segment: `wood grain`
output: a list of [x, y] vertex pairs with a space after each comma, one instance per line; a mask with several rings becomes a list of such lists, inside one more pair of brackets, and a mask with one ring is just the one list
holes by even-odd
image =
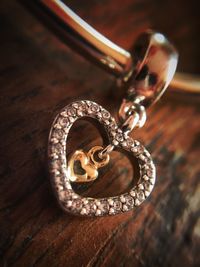
[[[151, 196], [143, 205], [132, 212], [114, 217], [92, 219], [75, 217], [63, 213], [57, 205], [50, 186], [46, 168], [46, 149], [48, 133], [54, 116], [60, 108], [77, 99], [87, 99], [95, 101], [109, 109], [112, 114], [117, 114], [120, 93], [112, 77], [85, 59], [68, 44], [63, 42], [33, 10], [21, 1], [3, 0], [0, 5], [0, 88], [1, 92], [0, 133], [1, 140], [0, 183], [0, 260], [2, 266], [17, 266], [21, 267], [34, 266], [65, 266], [69, 267], [90, 266], [164, 266], [200, 266], [199, 248], [200, 244], [200, 167], [199, 163], [200, 153], [200, 99], [193, 100], [190, 96], [174, 95], [169, 90], [162, 100], [148, 111], [148, 121], [144, 128], [135, 132], [133, 136], [143, 142], [152, 153], [157, 166], [157, 180], [155, 188]], [[74, 10], [105, 35], [125, 48], [130, 50], [137, 35], [143, 30], [150, 27], [165, 33], [173, 40], [180, 52], [180, 69], [198, 73], [200, 70], [198, 58], [200, 58], [200, 32], [199, 9], [197, 1], [158, 1], [154, 0], [144, 1], [119, 0], [85, 1], [66, 1]], [[83, 193], [101, 195], [115, 194], [115, 190], [125, 190], [130, 181], [132, 170], [128, 160], [121, 155], [115, 154], [111, 163], [112, 168], [106, 168], [102, 171], [100, 180], [92, 186], [77, 188]], [[98, 134], [89, 124], [82, 122], [76, 125], [70, 139], [71, 150], [81, 146], [88, 148], [100, 142]]]

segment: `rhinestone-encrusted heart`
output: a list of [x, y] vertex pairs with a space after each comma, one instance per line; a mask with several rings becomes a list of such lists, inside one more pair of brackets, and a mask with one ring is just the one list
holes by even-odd
[[[49, 167], [51, 175], [52, 183], [54, 189], [59, 203], [64, 210], [77, 215], [96, 216], [113, 215], [131, 210], [136, 206], [140, 205], [150, 194], [153, 188], [155, 181], [155, 167], [153, 162], [149, 153], [138, 141], [134, 140], [125, 134], [117, 125], [114, 118], [110, 114], [110, 113], [101, 106], [94, 102], [88, 101], [76, 101], [65, 107], [57, 116], [53, 123], [49, 138], [48, 154], [49, 158]], [[121, 148], [128, 152], [133, 157], [137, 159], [139, 167], [140, 177], [137, 184], [132, 189], [125, 193], [117, 196], [105, 198], [99, 198], [83, 197], [74, 192], [72, 188], [69, 175], [67, 171], [66, 146], [68, 134], [70, 129], [75, 121], [85, 117], [89, 117], [98, 121], [105, 128], [110, 144], [113, 144], [117, 148]]]

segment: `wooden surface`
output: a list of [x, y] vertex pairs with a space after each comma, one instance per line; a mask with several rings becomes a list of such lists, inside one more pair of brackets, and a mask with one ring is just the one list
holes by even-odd
[[[160, 102], [148, 111], [148, 121], [144, 128], [132, 134], [145, 144], [152, 153], [157, 166], [157, 180], [155, 188], [151, 196], [143, 205], [132, 212], [114, 217], [91, 219], [75, 217], [63, 213], [58, 206], [52, 192], [46, 170], [46, 149], [48, 133], [54, 116], [60, 108], [77, 99], [91, 99], [102, 105], [115, 115], [120, 101], [113, 78], [83, 58], [62, 41], [21, 1], [3, 0], [0, 5], [0, 56], [1, 124], [0, 135], [1, 139], [0, 184], [0, 266], [17, 266], [21, 267], [34, 266], [65, 266], [69, 267], [90, 266], [163, 266], [200, 266], [200, 185], [199, 181], [200, 177], [200, 99], [171, 94], [170, 89]], [[173, 40], [180, 52], [180, 60], [179, 69], [200, 73], [199, 59], [200, 55], [200, 33], [199, 8], [195, 1], [155, 1], [124, 0], [86, 1], [77, 0], [65, 2], [100, 31], [126, 49], [130, 49], [137, 35], [143, 30], [150, 27], [165, 33]], [[131, 165], [121, 155], [115, 154], [110, 167], [102, 170], [100, 182], [93, 184], [97, 195], [108, 195], [124, 190], [131, 177]], [[71, 151], [81, 145], [86, 148], [99, 143], [100, 139], [90, 125], [83, 122], [75, 127], [73, 136], [71, 135]], [[94, 190], [90, 186], [78, 189], [90, 195]]]

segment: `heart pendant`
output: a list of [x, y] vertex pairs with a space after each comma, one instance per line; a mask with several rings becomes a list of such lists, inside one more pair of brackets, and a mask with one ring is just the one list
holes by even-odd
[[[88, 182], [92, 181], [96, 179], [98, 175], [98, 172], [94, 165], [89, 162], [89, 159], [85, 152], [79, 150], [77, 151], [76, 151], [70, 160], [68, 164], [68, 176], [72, 182], [80, 182], [84, 181]], [[84, 174], [75, 173], [74, 168], [74, 164], [77, 162], [75, 161], [80, 161], [81, 167], [85, 172]]]
[[[116, 124], [115, 119], [111, 116], [109, 112], [95, 102], [87, 101], [77, 101], [67, 106], [58, 114], [53, 123], [49, 138], [48, 154], [49, 160], [49, 168], [53, 187], [60, 206], [66, 211], [77, 215], [94, 216], [98, 216], [113, 215], [132, 210], [135, 207], [141, 204], [150, 194], [153, 188], [155, 181], [155, 166], [148, 151], [136, 140], [134, 140], [130, 137]], [[99, 162], [95, 160], [94, 154], [97, 150], [91, 150], [87, 153], [80, 150], [75, 152], [68, 162], [66, 156], [66, 144], [69, 131], [75, 121], [82, 118], [91, 118], [98, 121], [105, 130], [110, 145], [112, 145], [115, 149], [124, 150], [124, 152], [128, 153], [130, 158], [137, 160], [139, 171], [139, 178], [137, 184], [127, 192], [117, 196], [105, 198], [99, 198], [83, 197], [77, 194], [73, 189], [71, 184], [72, 182], [89, 181], [96, 179], [99, 167], [103, 167], [109, 160], [103, 159]], [[80, 160], [81, 166], [85, 170], [85, 174], [77, 174], [74, 170], [74, 164], [76, 160]]]

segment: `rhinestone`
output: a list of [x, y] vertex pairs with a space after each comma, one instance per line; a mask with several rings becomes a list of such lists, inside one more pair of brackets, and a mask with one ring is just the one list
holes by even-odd
[[62, 179], [63, 180], [61, 175], [57, 175], [56, 177], [55, 175], [55, 182], [54, 180], [55, 184], [56, 185], [62, 183]]
[[82, 215], [86, 215], [87, 213], [87, 212], [86, 208], [82, 208], [80, 214]]
[[145, 151], [144, 150], [143, 146], [139, 145], [138, 144], [137, 149], [139, 154], [141, 154]]
[[97, 216], [101, 215], [101, 213], [102, 213], [100, 209], [97, 209], [96, 213], [94, 214]]
[[108, 126], [110, 123], [108, 120], [105, 120], [105, 124]]
[[122, 207], [123, 211], [128, 211], [128, 207], [125, 205], [123, 205], [123, 209]]
[[51, 140], [52, 144], [55, 144], [59, 143], [59, 140], [55, 138], [52, 138]]
[[77, 113], [78, 116], [83, 116], [83, 111], [82, 110], [78, 110]]
[[99, 111], [100, 109], [98, 105], [94, 103], [89, 107], [88, 112], [89, 113], [95, 113]]
[[60, 161], [58, 160], [53, 160], [51, 163], [52, 168], [54, 169], [58, 169], [60, 166]]
[[144, 175], [143, 178], [146, 182], [147, 181], [149, 180], [149, 177], [146, 175]]
[[52, 145], [51, 150], [52, 153], [61, 154], [63, 151], [62, 152], [63, 148], [63, 147], [59, 142], [58, 144]]
[[133, 140], [131, 138], [127, 138], [126, 141], [128, 147], [131, 147], [133, 144]]
[[146, 172], [147, 176], [152, 176], [153, 174], [152, 170], [150, 169], [149, 168]]
[[90, 211], [93, 215], [96, 211], [97, 209], [97, 207], [94, 203], [93, 201], [90, 205]]
[[83, 204], [81, 200], [79, 199], [74, 202], [74, 207], [77, 211], [82, 209]]
[[67, 110], [67, 114], [70, 116], [75, 116], [76, 114], [76, 109], [75, 109], [71, 107], [72, 108], [68, 108]]
[[126, 201], [126, 205], [129, 209], [134, 206], [134, 199], [129, 195], [128, 195], [125, 197]]
[[[68, 126], [63, 129], [65, 134], [67, 134], [68, 136], [69, 130], [69, 126]], [[65, 136], [64, 135], [64, 137], [65, 137]]]
[[102, 201], [100, 206], [99, 207], [100, 210], [104, 213], [108, 213], [109, 207], [109, 203], [108, 205], [107, 201]]
[[90, 205], [88, 203], [86, 206], [85, 204], [86, 214], [88, 214], [90, 213]]
[[52, 133], [52, 135], [53, 137], [58, 139], [63, 137], [63, 131], [60, 129], [55, 129]]
[[135, 146], [140, 145], [139, 141], [135, 140], [134, 141]]
[[53, 168], [50, 170], [53, 175], [54, 173], [54, 176], [60, 175], [60, 171], [58, 169], [54, 168]]
[[49, 153], [49, 157], [53, 160], [55, 160], [59, 159], [59, 156], [56, 154], [50, 151]]
[[145, 161], [146, 163], [146, 158], [142, 153], [139, 157], [139, 158], [141, 161]]
[[115, 200], [113, 204], [113, 209], [116, 211], [120, 211], [122, 207], [122, 203], [118, 200]]
[[78, 103], [73, 103], [72, 106], [73, 107], [77, 109], [78, 107], [79, 109], [79, 107]]
[[108, 202], [110, 206], [112, 206], [114, 202], [113, 199], [108, 199]]
[[91, 101], [87, 101], [87, 99], [85, 102], [89, 108], [93, 103]]
[[71, 184], [69, 182], [65, 182], [65, 185], [66, 189], [70, 190], [71, 188], [72, 190]]
[[109, 214], [115, 214], [115, 211], [112, 207], [111, 209], [110, 207]]
[[130, 191], [130, 195], [133, 197], [137, 196], [136, 195], [135, 191]]
[[150, 184], [153, 185], [154, 185], [155, 181], [155, 178], [150, 178], [149, 181]]
[[138, 151], [137, 147], [132, 147], [131, 150], [133, 153], [137, 153]]
[[152, 185], [150, 182], [145, 182], [145, 190], [150, 191], [151, 191], [153, 186]]
[[114, 136], [116, 135], [116, 132], [115, 131], [111, 131], [111, 135]]
[[79, 198], [79, 196], [75, 193], [74, 192], [70, 195], [72, 195], [72, 199], [74, 199], [75, 200]]
[[66, 141], [61, 139], [60, 142], [60, 144], [64, 147], [66, 143]]
[[137, 197], [139, 201], [143, 201], [145, 198], [143, 191], [140, 191], [137, 193]]
[[135, 199], [135, 206], [139, 206], [140, 205], [140, 201], [137, 199]]
[[88, 204], [88, 200], [86, 199], [83, 200], [84, 205], [87, 205]]
[[109, 119], [110, 117], [110, 113], [108, 111], [104, 110], [102, 110], [102, 117], [105, 119]]
[[70, 122], [71, 123], [72, 123], [77, 119], [75, 118], [70, 116], [69, 118], [68, 116], [68, 118]]
[[146, 150], [144, 148], [144, 152], [147, 157], [151, 158], [151, 157], [150, 153]]
[[68, 208], [71, 207], [73, 202], [70, 200], [69, 199], [66, 203], [66, 205]]
[[102, 114], [99, 112], [98, 111], [97, 116], [100, 120], [102, 118]]
[[125, 141], [123, 141], [122, 144], [123, 147], [127, 147], [127, 142]]
[[123, 204], [124, 202], [125, 204], [126, 200], [124, 196], [120, 196], [120, 200]]
[[58, 184], [56, 186], [56, 190], [59, 191], [65, 190], [64, 189], [64, 187], [62, 185]]
[[113, 120], [110, 124], [110, 128], [113, 130], [116, 130], [117, 128], [117, 126], [115, 122]]
[[118, 141], [114, 139], [113, 142], [112, 140], [113, 145], [117, 146], [119, 143]]
[[62, 201], [70, 200], [72, 196], [72, 191], [67, 190], [66, 192], [66, 190], [64, 191], [59, 192], [59, 196]]
[[96, 200], [95, 203], [98, 207], [99, 206], [101, 205], [101, 202], [98, 200]]
[[79, 110], [84, 111], [86, 111], [87, 107], [87, 105], [83, 102], [81, 103], [79, 103], [78, 106]]
[[57, 123], [52, 127], [55, 129], [62, 129], [61, 125]]
[[140, 190], [144, 190], [144, 188], [143, 184], [139, 184], [138, 187]]
[[65, 110], [60, 113], [63, 117], [68, 117], [67, 111]]
[[69, 122], [69, 118], [63, 117], [61, 117], [58, 121], [58, 123], [62, 126], [68, 126]]
[[144, 194], [146, 198], [150, 195], [150, 192], [149, 191], [145, 191]]

